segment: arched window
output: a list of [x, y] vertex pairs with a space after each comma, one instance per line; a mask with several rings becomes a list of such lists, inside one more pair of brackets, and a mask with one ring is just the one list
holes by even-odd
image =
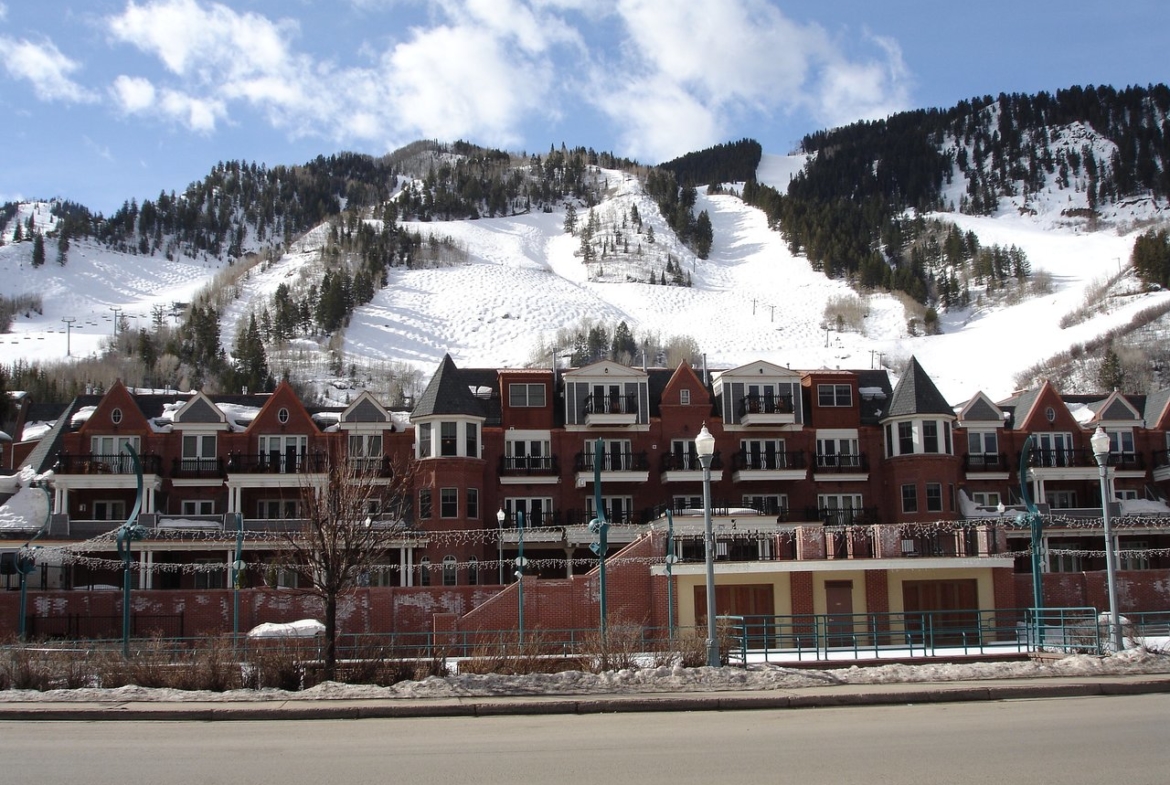
[[429, 557], [422, 557], [419, 562], [420, 576], [420, 586], [431, 586], [431, 562]]
[[442, 578], [444, 586], [452, 586], [457, 585], [457, 563], [456, 558], [452, 555], [444, 556], [443, 563], [443, 567]]
[[470, 557], [468, 561], [468, 565], [467, 569], [468, 573], [468, 585], [479, 585], [479, 570], [478, 559], [475, 557]]

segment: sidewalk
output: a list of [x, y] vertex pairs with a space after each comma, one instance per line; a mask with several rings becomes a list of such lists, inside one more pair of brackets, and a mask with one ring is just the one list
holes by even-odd
[[1128, 676], [1064, 677], [870, 685], [836, 685], [759, 691], [523, 696], [487, 696], [425, 699], [285, 700], [238, 702], [159, 701], [121, 702], [0, 702], [0, 721], [221, 721], [343, 719], [612, 713], [617, 712], [711, 711], [859, 706], [1170, 693], [1170, 674], [1143, 674]]

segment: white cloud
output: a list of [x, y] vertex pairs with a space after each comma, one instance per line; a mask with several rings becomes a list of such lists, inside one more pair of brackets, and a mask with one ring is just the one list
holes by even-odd
[[[888, 114], [906, 106], [905, 69], [895, 42], [870, 37], [883, 56], [872, 62], [853, 62], [819, 25], [799, 25], [766, 0], [716, 0], [682, 3], [672, 0], [617, 0], [614, 9], [624, 26], [626, 38], [619, 63], [607, 63], [593, 74], [593, 85], [618, 82], [628, 85], [614, 101], [595, 89], [599, 105], [631, 142], [630, 153], [659, 160], [727, 139], [725, 134], [747, 115], [769, 116], [802, 108], [821, 122], [838, 123]], [[685, 119], [692, 125], [680, 130], [679, 121]]]
[[16, 40], [0, 36], [0, 58], [11, 78], [29, 81], [39, 99], [43, 101], [60, 101], [72, 103], [81, 103], [96, 100], [92, 94], [71, 78], [72, 74], [80, 69], [81, 65], [62, 54], [52, 42], [34, 43], [27, 40]]
[[156, 92], [152, 83], [144, 78], [121, 75], [115, 79], [111, 91], [119, 107], [128, 113], [134, 113], [146, 111], [154, 106], [156, 97]]

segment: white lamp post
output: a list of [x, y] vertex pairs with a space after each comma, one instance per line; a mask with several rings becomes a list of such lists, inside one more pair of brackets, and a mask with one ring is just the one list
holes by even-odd
[[506, 518], [506, 514], [501, 506], [496, 515], [498, 526], [498, 558], [499, 572], [498, 581], [501, 587], [504, 583], [503, 542], [503, 528]]
[[704, 423], [700, 432], [694, 440], [697, 456], [703, 470], [704, 524], [706, 583], [707, 629], [706, 649], [707, 653], [707, 664], [711, 667], [720, 667], [720, 660], [716, 629], [715, 591], [714, 574], [714, 542], [712, 522], [711, 495], [711, 474], [710, 470], [714, 452], [715, 440]]
[[1110, 441], [1108, 435], [1100, 425], [1090, 440], [1094, 456], [1098, 464], [1101, 488], [1103, 523], [1105, 542], [1106, 563], [1110, 624], [1110, 635], [1115, 652], [1122, 652], [1122, 634], [1118, 610], [1115, 574], [1115, 557], [1109, 510], [1109, 498], [1107, 472], [1107, 463], [1110, 452]]

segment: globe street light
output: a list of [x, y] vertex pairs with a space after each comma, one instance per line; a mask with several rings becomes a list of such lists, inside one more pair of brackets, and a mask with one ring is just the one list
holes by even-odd
[[715, 439], [710, 433], [704, 423], [699, 433], [694, 440], [697, 456], [703, 471], [704, 521], [704, 533], [706, 580], [707, 631], [706, 647], [707, 653], [707, 664], [711, 667], [720, 667], [720, 659], [716, 632], [715, 609], [714, 559], [714, 545], [711, 504], [711, 474], [710, 470], [714, 452]]
[[1105, 542], [1106, 565], [1110, 623], [1110, 634], [1115, 652], [1122, 652], [1122, 636], [1118, 610], [1115, 575], [1115, 561], [1114, 548], [1109, 511], [1109, 500], [1107, 470], [1107, 463], [1110, 452], [1110, 438], [1101, 425], [1090, 439], [1092, 451], [1098, 464], [1101, 488], [1103, 523]]

